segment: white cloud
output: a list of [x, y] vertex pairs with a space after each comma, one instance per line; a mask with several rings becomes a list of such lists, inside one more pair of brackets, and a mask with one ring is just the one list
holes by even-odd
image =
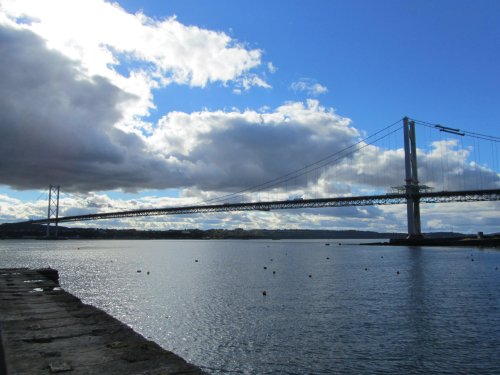
[[277, 72], [278, 68], [274, 66], [272, 62], [268, 62], [267, 65], [268, 71], [273, 74]]
[[47, 201], [38, 200], [34, 202], [24, 202], [19, 199], [10, 197], [4, 194], [0, 194], [0, 221], [5, 222], [14, 221], [22, 219], [30, 219], [40, 217], [47, 208]]
[[253, 87], [259, 87], [267, 89], [273, 88], [266, 82], [261, 78], [255, 74], [244, 74], [243, 76], [235, 80], [235, 87], [232, 92], [239, 95], [243, 93], [243, 91], [249, 91]]
[[60, 52], [77, 63], [81, 75], [89, 78], [95, 75], [104, 77], [121, 89], [136, 96], [137, 100], [132, 107], [129, 103], [125, 119], [132, 121], [135, 116], [144, 116], [154, 106], [151, 89], [173, 83], [202, 87], [217, 81], [225, 84], [231, 81], [235, 81], [246, 90], [253, 86], [270, 87], [262, 78], [248, 72], [261, 64], [261, 51], [256, 49], [249, 50], [224, 33], [181, 24], [175, 17], [159, 20], [152, 19], [141, 13], [135, 14], [128, 13], [116, 3], [108, 3], [102, 0], [4, 0], [0, 5], [0, 25], [30, 30], [44, 39], [50, 48]]
[[[469, 159], [470, 151], [461, 147], [456, 140], [443, 140], [432, 142], [428, 151], [421, 149], [417, 150], [418, 171], [420, 184], [430, 186], [436, 191], [448, 190], [493, 189], [500, 187], [500, 176], [493, 170], [485, 166], [481, 166]], [[388, 191], [394, 186], [402, 186], [404, 182], [404, 152], [402, 148], [391, 150], [383, 149], [375, 145], [359, 144], [363, 148], [351, 158], [346, 159], [332, 167], [324, 177], [329, 181], [339, 180], [352, 186], [364, 185], [373, 189], [384, 189]]]
[[272, 87], [261, 78], [254, 74], [251, 75], [248, 75], [240, 79], [241, 84], [242, 86], [245, 90], [249, 90], [250, 88], [255, 86], [269, 89]]
[[[423, 232], [429, 232], [450, 231], [473, 234], [479, 231], [483, 231], [486, 233], [493, 233], [498, 232], [498, 228], [500, 224], [500, 219], [497, 214], [500, 209], [500, 202], [462, 202], [458, 203], [424, 204], [420, 204], [421, 214], [421, 224]], [[390, 232], [394, 231], [403, 232], [407, 231], [406, 212], [406, 206], [402, 205], [395, 205], [393, 206], [382, 206], [384, 221], [381, 222], [387, 226], [387, 231]], [[474, 215], [468, 215], [464, 220], [464, 212], [474, 212]]]
[[[358, 132], [350, 126], [350, 121], [335, 114], [332, 109], [321, 107], [317, 101], [310, 100], [306, 104], [298, 102], [285, 104], [272, 111], [264, 113], [248, 110], [241, 112], [206, 111], [193, 113], [173, 112], [161, 119], [153, 135], [147, 139], [148, 148], [156, 154], [162, 155], [171, 168], [177, 168], [185, 172], [176, 186], [195, 186], [204, 190], [228, 190], [237, 189], [269, 180], [314, 161], [329, 153], [349, 145], [358, 136]], [[291, 186], [297, 182], [290, 182]]]
[[309, 95], [315, 97], [328, 92], [327, 87], [315, 82], [310, 79], [304, 78], [296, 82], [294, 82], [290, 85], [290, 89], [296, 92], [304, 92]]

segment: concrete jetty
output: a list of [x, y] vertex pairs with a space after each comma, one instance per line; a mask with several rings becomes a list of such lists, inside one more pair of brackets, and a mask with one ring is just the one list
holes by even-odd
[[173, 353], [165, 350], [155, 343], [146, 339], [121, 322], [99, 309], [83, 303], [77, 298], [59, 287], [57, 271], [52, 269], [31, 270], [24, 269], [0, 269], [0, 374], [15, 375], [31, 375], [65, 373], [69, 375], [112, 374], [162, 375], [171, 374], [205, 374], [202, 370], [192, 365]]
[[479, 247], [500, 248], [500, 236], [490, 236], [482, 238], [467, 237], [447, 238], [424, 238], [426, 237], [409, 239], [392, 239], [388, 242], [363, 243], [358, 245], [394, 246], [423, 246], [430, 247], [428, 246], [445, 247]]

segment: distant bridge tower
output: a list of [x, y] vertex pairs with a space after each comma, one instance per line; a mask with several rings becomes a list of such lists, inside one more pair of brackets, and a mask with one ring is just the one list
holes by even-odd
[[405, 185], [404, 185], [407, 203], [407, 212], [408, 238], [417, 238], [421, 237], [421, 229], [419, 199], [419, 194], [420, 190], [418, 178], [418, 174], [416, 148], [415, 125], [414, 121], [410, 121], [407, 116], [403, 118], [404, 129], [404, 141], [405, 163]]
[[50, 236], [50, 222], [51, 218], [55, 218], [55, 231], [54, 235], [57, 239], [58, 233], [58, 223], [59, 205], [59, 201], [60, 187], [58, 184], [57, 186], [49, 185], [48, 213], [47, 219], [46, 236], [48, 239]]

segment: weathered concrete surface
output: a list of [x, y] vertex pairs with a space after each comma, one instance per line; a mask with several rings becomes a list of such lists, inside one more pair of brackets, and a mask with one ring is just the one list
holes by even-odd
[[78, 374], [162, 375], [171, 374], [204, 374], [201, 370], [136, 333], [129, 327], [99, 309], [82, 303], [79, 299], [59, 288], [57, 281], [57, 271], [39, 271], [26, 269], [0, 269], [0, 352], [0, 374], [17, 375], [26, 374], [30, 375], [64, 373], [69, 375]]

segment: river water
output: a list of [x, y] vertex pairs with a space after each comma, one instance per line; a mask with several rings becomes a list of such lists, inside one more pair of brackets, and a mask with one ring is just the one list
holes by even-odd
[[59, 270], [61, 286], [87, 303], [100, 307], [144, 335], [212, 374], [500, 374], [500, 251], [469, 248], [424, 248], [358, 246], [355, 241], [296, 240], [292, 241], [238, 240], [124, 241], [120, 240], [76, 241], [5, 241], [0, 241], [0, 267], [53, 267]]

